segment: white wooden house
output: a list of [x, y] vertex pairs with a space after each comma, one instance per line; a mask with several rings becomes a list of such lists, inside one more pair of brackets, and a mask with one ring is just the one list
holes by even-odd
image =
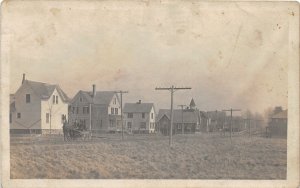
[[154, 133], [155, 131], [155, 125], [156, 117], [154, 105], [153, 103], [141, 103], [141, 101], [140, 101], [136, 103], [126, 103], [124, 106], [124, 111], [123, 109], [125, 124], [125, 128], [128, 132], [139, 133]]
[[69, 99], [65, 92], [61, 89], [59, 85], [55, 85], [39, 82], [27, 80], [25, 78], [25, 74], [23, 74], [23, 78], [22, 83], [16, 93], [10, 95], [10, 133], [24, 133], [47, 134], [49, 133], [54, 134], [62, 132], [62, 127], [63, 119], [67, 117], [68, 111], [68, 105]]

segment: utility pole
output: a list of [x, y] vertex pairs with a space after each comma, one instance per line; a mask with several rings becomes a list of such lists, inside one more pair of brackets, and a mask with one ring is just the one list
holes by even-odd
[[122, 129], [122, 141], [124, 138], [124, 127], [123, 123], [124, 125], [123, 120], [123, 104], [122, 97], [124, 93], [128, 93], [128, 91], [124, 91], [120, 90], [121, 91], [116, 91], [114, 92], [120, 94], [121, 106], [121, 123], [122, 127], [121, 125]]
[[235, 111], [241, 111], [241, 109], [232, 109], [232, 108], [228, 110], [221, 110], [223, 111], [227, 112], [225, 111], [230, 111], [230, 140], [232, 140], [232, 112]]
[[170, 127], [170, 133], [169, 142], [170, 148], [172, 145], [172, 137], [173, 121], [173, 95], [175, 91], [179, 90], [183, 90], [192, 89], [191, 87], [174, 87], [174, 85], [170, 86], [172, 87], [166, 88], [161, 88], [156, 87], [155, 90], [167, 90], [171, 92], [171, 113], [170, 118], [171, 118], [170, 122], [171, 120]]
[[179, 105], [177, 106], [181, 107], [182, 113], [182, 134], [184, 134], [184, 128], [183, 115], [183, 108], [187, 105]]

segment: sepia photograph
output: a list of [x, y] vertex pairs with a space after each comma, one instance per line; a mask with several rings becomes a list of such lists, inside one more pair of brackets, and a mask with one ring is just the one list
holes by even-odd
[[8, 0], [1, 3], [1, 182], [2, 187], [134, 187], [138, 186], [155, 187], [299, 187], [299, 4], [295, 2], [281, 2], [189, 1], [137, 1], [133, 0], [89, 1]]

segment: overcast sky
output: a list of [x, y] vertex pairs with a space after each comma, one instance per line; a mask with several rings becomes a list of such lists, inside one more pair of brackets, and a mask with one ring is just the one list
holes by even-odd
[[177, 2], [171, 3], [148, 3], [105, 1], [100, 2], [90, 1], [72, 3], [51, 1], [37, 2], [10, 3], [7, 10], [9, 22], [4, 25], [11, 35], [11, 55], [10, 59], [11, 71], [10, 77], [11, 81], [10, 91], [14, 93], [20, 85], [23, 73], [26, 73], [27, 79], [55, 84], [59, 84], [70, 97], [74, 96], [78, 90], [92, 90], [92, 84], [97, 84], [97, 90], [128, 90], [129, 94], [124, 95], [125, 102], [134, 102], [140, 99], [145, 102], [154, 102], [157, 108], [170, 108], [170, 93], [166, 91], [155, 91], [155, 87], [184, 86], [192, 87], [192, 90], [180, 91], [175, 92], [175, 105], [182, 104], [188, 104], [193, 97], [198, 108], [202, 110], [221, 110], [225, 108], [235, 108], [250, 109], [254, 111], [261, 111], [271, 106], [281, 105], [287, 108], [287, 73], [288, 51], [288, 14], [277, 4], [270, 3], [260, 4], [210, 3]]

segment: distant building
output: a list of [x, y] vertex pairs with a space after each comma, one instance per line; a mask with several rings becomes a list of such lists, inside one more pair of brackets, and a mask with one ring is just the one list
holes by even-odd
[[155, 123], [156, 117], [155, 108], [153, 103], [143, 103], [140, 101], [136, 103], [126, 103], [124, 107], [123, 114], [124, 112], [124, 120], [126, 127], [125, 127], [128, 132], [139, 133], [154, 133], [155, 131]]
[[96, 91], [96, 87], [97, 86], [93, 85], [93, 91], [79, 91], [74, 97], [71, 102], [69, 109], [69, 117], [70, 123], [78, 122], [83, 124], [87, 129], [91, 129], [94, 132], [116, 132], [121, 131], [121, 108], [119, 99], [117, 95], [114, 91]]
[[287, 138], [287, 122], [288, 116], [287, 118], [288, 112], [287, 110], [284, 110], [277, 108], [274, 110], [274, 114], [270, 116], [270, 118], [269, 123], [267, 129], [269, 129], [270, 136], [273, 137], [280, 137]]
[[[173, 131], [171, 131], [175, 134], [190, 133], [194, 133], [196, 132], [196, 128], [199, 127], [200, 123], [200, 112], [196, 107], [194, 100], [192, 99], [188, 108], [181, 110], [182, 109], [177, 109], [173, 110]], [[165, 135], [169, 135], [170, 127], [171, 115], [171, 111], [168, 109], [160, 109], [158, 115], [157, 119], [158, 123], [157, 122], [159, 132], [160, 132]]]
[[17, 133], [47, 134], [51, 132], [53, 134], [62, 132], [62, 124], [68, 113], [68, 107], [69, 99], [65, 92], [58, 85], [54, 85], [35, 81], [26, 80], [24, 73], [22, 83], [16, 93], [10, 95], [10, 132], [14, 134]]
[[217, 130], [222, 129], [226, 119], [226, 113], [222, 111], [208, 111], [210, 112], [206, 112], [207, 123], [206, 126], [203, 123], [204, 127], [202, 127], [202, 131], [208, 132], [219, 131]]

